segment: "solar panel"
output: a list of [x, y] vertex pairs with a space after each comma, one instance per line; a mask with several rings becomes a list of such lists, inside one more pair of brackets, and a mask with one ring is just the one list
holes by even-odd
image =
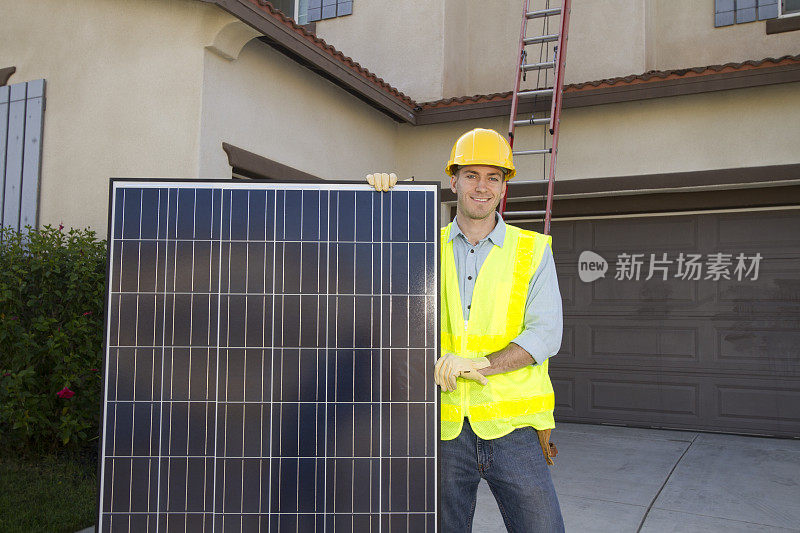
[[430, 373], [438, 354], [438, 184], [411, 184], [380, 194], [364, 184], [154, 180], [111, 180], [104, 398], [98, 531], [437, 531], [439, 396]]

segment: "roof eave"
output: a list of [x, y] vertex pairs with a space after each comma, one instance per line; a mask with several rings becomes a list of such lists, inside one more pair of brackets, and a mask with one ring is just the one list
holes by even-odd
[[[580, 88], [570, 87], [565, 88], [562, 108], [572, 108], [702, 93], [794, 82], [800, 81], [800, 62], [710, 74], [666, 79], [653, 78], [637, 83], [622, 83], [611, 86], [595, 87], [589, 84], [583, 84]], [[510, 93], [490, 95], [483, 101], [468, 101], [436, 107], [424, 107], [417, 111], [417, 124], [421, 125], [502, 116], [508, 116], [510, 112], [511, 97]], [[520, 114], [549, 109], [549, 102], [541, 102], [535, 108], [531, 101], [521, 101], [519, 107]]]

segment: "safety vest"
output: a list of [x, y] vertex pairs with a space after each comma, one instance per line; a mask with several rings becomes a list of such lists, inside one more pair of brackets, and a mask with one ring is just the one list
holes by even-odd
[[[523, 331], [526, 300], [530, 281], [552, 239], [548, 236], [507, 225], [503, 247], [493, 246], [477, 275], [468, 322], [464, 320], [452, 243], [449, 239], [452, 223], [441, 230], [441, 354], [450, 352], [463, 357], [478, 358], [503, 349]], [[441, 393], [441, 439], [448, 440], [456, 438], [461, 431], [464, 417], [468, 417], [472, 428], [480, 438], [489, 439], [501, 437], [521, 426], [532, 426], [537, 429], [554, 428], [554, 393], [548, 373], [548, 360], [541, 364], [529, 365], [514, 371], [488, 376], [488, 384], [483, 386], [474, 381], [458, 378], [456, 390]]]

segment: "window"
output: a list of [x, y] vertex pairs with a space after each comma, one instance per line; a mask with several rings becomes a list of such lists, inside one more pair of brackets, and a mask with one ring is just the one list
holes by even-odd
[[752, 22], [758, 20], [764, 20], [778, 17], [779, 2], [790, 4], [796, 3], [800, 5], [800, 0], [715, 0], [715, 27], [729, 26], [729, 25]]
[[272, 5], [286, 15], [293, 18], [297, 23], [302, 25], [319, 20], [328, 19], [352, 14], [352, 0], [271, 0]]
[[307, 4], [307, 22], [311, 22], [319, 20], [333, 18], [352, 14], [352, 0], [301, 0], [301, 2]]
[[781, 0], [781, 16], [789, 15], [800, 14], [800, 0]]

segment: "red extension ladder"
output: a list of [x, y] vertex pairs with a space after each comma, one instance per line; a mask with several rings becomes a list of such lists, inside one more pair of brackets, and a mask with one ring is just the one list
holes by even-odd
[[[550, 148], [513, 151], [514, 156], [543, 156], [550, 153], [548, 179], [520, 181], [514, 180], [514, 184], [537, 183], [547, 183], [546, 210], [534, 211], [505, 211], [509, 193], [509, 188], [501, 203], [500, 212], [504, 217], [519, 218], [539, 217], [544, 215], [544, 233], [549, 235], [559, 132], [559, 128], [564, 78], [567, 38], [571, 0], [562, 0], [562, 6], [550, 8], [550, 0], [546, 0], [545, 9], [529, 11], [531, 0], [523, 0], [523, 12], [518, 52], [518, 62], [512, 96], [508, 135], [509, 141], [513, 150], [515, 138], [515, 128], [523, 126], [546, 125], [551, 138]], [[550, 116], [537, 118], [534, 113], [527, 117], [517, 117], [520, 98], [532, 98], [535, 104], [541, 98], [550, 98]], [[530, 71], [537, 71], [537, 83], [535, 88], [520, 90], [521, 82]], [[528, 21], [540, 18], [543, 22], [541, 34], [528, 37], [527, 32]], [[539, 62], [527, 63], [529, 47], [539, 45]], [[549, 33], [550, 18], [560, 17], [558, 33]], [[554, 72], [552, 85], [548, 87], [548, 72], [551, 68]], [[556, 43], [552, 48], [552, 60], [550, 52], [551, 47], [550, 43]]]

